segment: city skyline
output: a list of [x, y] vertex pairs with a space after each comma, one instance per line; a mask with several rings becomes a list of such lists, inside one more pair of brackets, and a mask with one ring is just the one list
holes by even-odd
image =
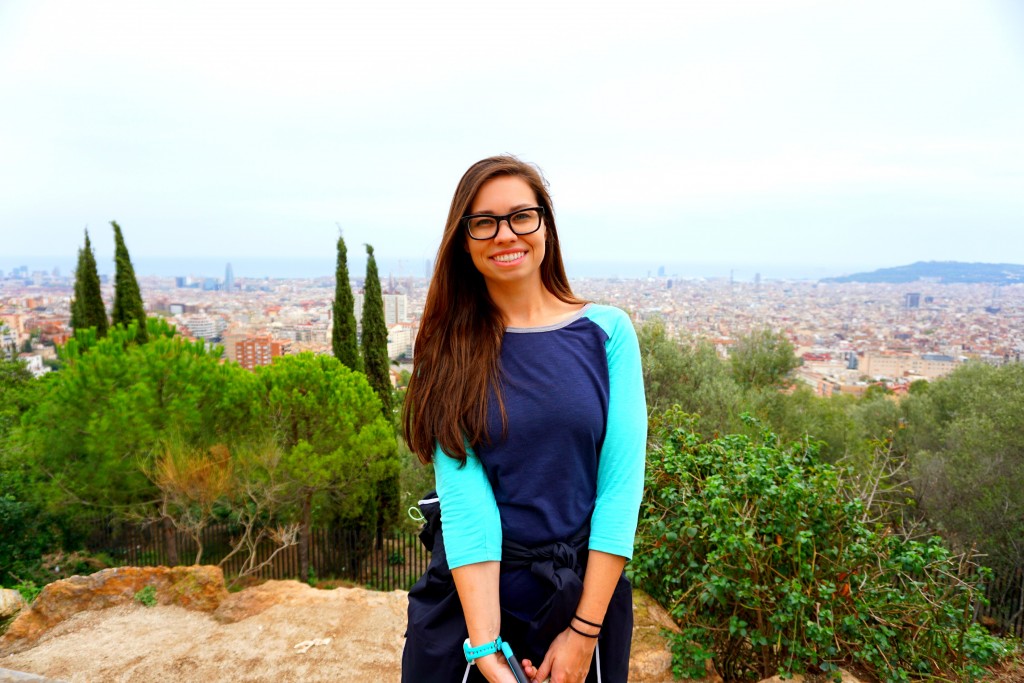
[[[288, 275], [244, 271], [247, 261], [329, 261], [340, 226], [350, 247], [368, 242], [416, 276], [435, 254], [454, 185], [469, 163], [492, 153], [511, 152], [540, 165], [549, 179], [568, 268], [615, 263], [638, 275], [671, 263], [693, 266], [690, 276], [739, 271], [773, 277], [772, 268], [803, 266], [813, 278], [929, 260], [1024, 263], [1024, 171], [1024, 6], [1007, 0], [832, 3], [792, 0], [778, 2], [549, 4], [527, 0], [508, 7], [455, 1], [432, 5], [339, 5], [181, 2], [172, 9], [117, 0], [82, 5], [14, 0], [0, 5], [0, 85], [6, 96], [0, 115], [0, 246], [0, 268], [73, 261], [88, 225], [102, 272], [113, 251], [108, 221], [118, 220], [141, 274], [160, 259], [207, 259], [234, 263], [238, 277]], [[349, 264], [360, 274], [362, 257]]]

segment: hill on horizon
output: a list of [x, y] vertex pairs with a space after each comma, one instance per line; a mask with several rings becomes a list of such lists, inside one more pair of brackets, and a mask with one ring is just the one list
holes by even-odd
[[912, 264], [835, 277], [823, 278], [821, 282], [845, 283], [852, 282], [877, 283], [909, 283], [924, 279], [945, 283], [969, 283], [1012, 284], [1024, 282], [1024, 265], [1010, 264], [974, 263], [951, 261], [920, 261]]

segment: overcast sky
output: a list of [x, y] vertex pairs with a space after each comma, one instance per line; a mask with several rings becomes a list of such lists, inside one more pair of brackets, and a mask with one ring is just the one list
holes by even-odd
[[508, 151], [540, 166], [550, 182], [569, 271], [585, 262], [636, 262], [723, 266], [763, 270], [801, 264], [811, 273], [891, 266], [925, 259], [1024, 263], [1024, 4], [1018, 0], [791, 0], [632, 2], [192, 2], [0, 0], [0, 270], [72, 264], [87, 225], [103, 272], [112, 254], [111, 218], [119, 222], [140, 272], [164, 259], [233, 260], [242, 276], [247, 262], [331, 261], [339, 224], [353, 253], [369, 241], [383, 260], [403, 259], [417, 276], [436, 249], [452, 192], [465, 167], [485, 156]]

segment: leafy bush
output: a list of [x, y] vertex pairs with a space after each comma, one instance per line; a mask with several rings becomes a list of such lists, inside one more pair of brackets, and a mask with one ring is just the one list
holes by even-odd
[[147, 585], [134, 594], [134, 599], [145, 607], [151, 607], [157, 605], [157, 597], [155, 587], [151, 585]]
[[691, 429], [693, 417], [672, 410], [655, 424], [633, 571], [637, 584], [666, 606], [682, 628], [674, 644], [676, 674], [703, 676], [705, 658], [713, 657], [720, 673], [728, 680], [755, 680], [779, 673], [834, 673], [841, 663], [855, 662], [886, 681], [903, 681], [912, 676], [977, 676], [983, 666], [1009, 653], [1009, 647], [972, 624], [973, 604], [982, 599], [979, 586], [984, 573], [966, 557], [955, 557], [935, 538], [922, 543], [905, 539], [865, 523], [862, 503], [842, 496], [836, 468], [818, 460], [816, 444], [809, 441], [783, 445], [772, 432], [762, 431], [759, 441], [737, 434], [706, 441]]
[[20, 593], [27, 603], [31, 604], [42, 590], [42, 587], [38, 586], [32, 581], [22, 581], [11, 587]]

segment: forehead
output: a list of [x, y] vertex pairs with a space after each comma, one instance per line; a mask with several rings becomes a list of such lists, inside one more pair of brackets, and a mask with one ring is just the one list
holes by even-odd
[[470, 205], [470, 213], [503, 213], [527, 206], [536, 206], [538, 202], [537, 196], [530, 185], [522, 177], [508, 175], [494, 177], [482, 184]]

